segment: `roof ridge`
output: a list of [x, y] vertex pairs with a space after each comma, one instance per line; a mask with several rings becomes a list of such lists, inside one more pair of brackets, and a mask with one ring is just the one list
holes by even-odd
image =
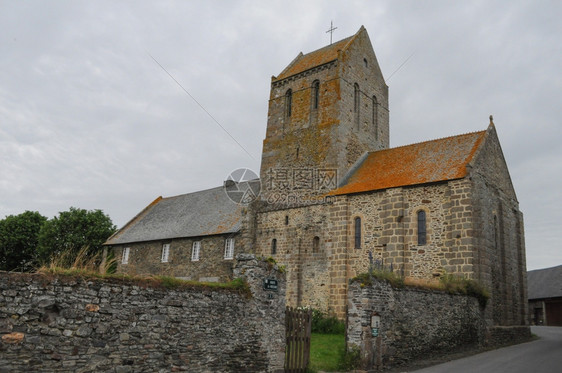
[[556, 268], [562, 267], [562, 265], [556, 265], [558, 266], [549, 267], [540, 269], [536, 269], [527, 271], [527, 272], [531, 272], [544, 271], [558, 269]]
[[434, 139], [422, 141], [417, 142], [398, 146], [390, 148], [384, 149], [379, 150], [369, 151], [369, 153], [373, 153], [386, 151], [390, 150], [403, 148], [427, 143], [435, 142], [452, 138], [465, 136], [470, 135], [478, 134], [482, 134], [486, 133], [487, 130], [480, 130], [482, 131], [477, 131], [469, 132], [461, 134], [442, 137]]
[[165, 200], [179, 197], [201, 193], [206, 192], [217, 189], [221, 189], [224, 187], [222, 186], [216, 186], [218, 187], [214, 187], [206, 189], [198, 190], [193, 192], [185, 193], [180, 194], [166, 197], [162, 197], [162, 200]]
[[356, 36], [355, 34], [350, 36], [349, 36], [338, 41], [334, 42], [331, 44], [325, 45], [325, 46], [311, 51], [303, 55], [303, 57], [308, 55], [314, 53], [321, 51], [324, 49], [326, 49], [334, 47], [336, 44], [341, 43], [345, 41], [348, 41], [345, 43], [347, 47], [349, 41]]
[[[165, 200], [184, 196], [191, 195], [199, 193], [208, 192], [214, 190], [220, 189], [224, 189], [224, 184], [220, 186], [215, 187], [194, 191], [195, 192], [184, 193], [176, 195], [165, 197], [159, 197], [163, 200]], [[247, 180], [241, 182], [251, 182], [258, 181], [261, 179], [257, 178], [255, 179]], [[235, 181], [235, 183], [240, 183], [240, 181]]]

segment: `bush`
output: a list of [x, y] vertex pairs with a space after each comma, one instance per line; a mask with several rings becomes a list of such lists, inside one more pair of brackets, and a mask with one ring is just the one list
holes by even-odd
[[345, 323], [334, 316], [329, 316], [323, 312], [316, 309], [312, 309], [312, 322], [311, 329], [312, 333], [329, 334], [344, 334], [345, 330]]

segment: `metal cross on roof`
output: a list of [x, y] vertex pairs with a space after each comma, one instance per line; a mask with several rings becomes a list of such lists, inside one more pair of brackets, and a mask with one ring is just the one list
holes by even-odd
[[330, 29], [327, 31], [326, 32], [326, 33], [330, 33], [330, 46], [332, 43], [332, 39], [333, 31], [337, 29], [337, 27], [333, 27], [333, 21], [331, 21]]

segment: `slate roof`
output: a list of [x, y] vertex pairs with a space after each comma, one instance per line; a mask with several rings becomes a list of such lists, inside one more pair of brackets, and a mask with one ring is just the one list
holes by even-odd
[[165, 198], [159, 197], [128, 223], [106, 241], [104, 245], [111, 245], [156, 240], [233, 233], [240, 231], [242, 212], [242, 206], [230, 200], [221, 186], [216, 188]]
[[302, 52], [276, 77], [272, 80], [281, 80], [291, 76], [335, 60], [338, 58], [338, 50], [344, 50], [347, 46], [358, 34], [360, 31], [354, 35], [317, 50], [303, 55]]
[[528, 271], [527, 273], [528, 299], [540, 299], [562, 297], [562, 265], [559, 266], [543, 269]]
[[470, 163], [484, 138], [487, 131], [481, 131], [472, 133], [455, 136], [394, 148], [371, 152], [362, 157], [343, 179], [339, 187], [329, 194], [336, 195], [349, 194], [397, 187], [423, 184], [458, 179], [465, 177], [467, 173], [466, 166]]

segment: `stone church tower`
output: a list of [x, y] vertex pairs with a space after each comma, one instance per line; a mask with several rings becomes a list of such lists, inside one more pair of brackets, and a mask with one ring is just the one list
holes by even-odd
[[276, 77], [272, 77], [266, 137], [264, 141], [260, 177], [262, 181], [262, 197], [270, 203], [296, 205], [334, 189], [349, 169], [365, 152], [389, 148], [388, 86], [386, 85], [366, 30], [362, 27], [355, 35], [305, 55], [301, 53]]

